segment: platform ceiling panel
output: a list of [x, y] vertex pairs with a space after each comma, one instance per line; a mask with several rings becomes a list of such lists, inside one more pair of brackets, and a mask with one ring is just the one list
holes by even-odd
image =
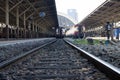
[[[9, 24], [12, 25], [16, 26], [16, 10], [18, 7], [19, 11], [20, 27], [21, 27], [25, 24], [21, 24], [24, 23], [24, 15], [25, 13], [26, 24], [29, 21], [31, 21], [32, 23], [33, 19], [35, 23], [39, 24], [41, 28], [47, 28], [45, 29], [49, 28], [47, 29], [51, 28], [52, 30], [52, 27], [56, 27], [58, 26], [58, 22], [56, 9], [55, 0], [8, 0], [9, 2], [9, 17], [10, 19]], [[5, 23], [6, 21], [5, 20], [6, 4], [6, 0], [0, 0], [0, 22], [1, 22]], [[41, 14], [44, 16], [40, 17], [40, 13], [44, 13], [45, 13], [45, 17], [44, 14]]]
[[99, 27], [97, 26], [105, 25], [106, 22], [115, 22], [120, 21], [120, 1], [118, 0], [107, 0], [97, 8], [91, 13], [82, 21], [79, 23], [85, 25], [87, 29], [88, 28], [89, 29], [90, 28]]

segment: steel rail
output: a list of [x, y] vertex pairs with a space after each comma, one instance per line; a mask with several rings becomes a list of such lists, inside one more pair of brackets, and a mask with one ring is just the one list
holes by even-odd
[[24, 53], [25, 54], [21, 54], [12, 58], [9, 59], [0, 63], [0, 70], [8, 66], [13, 63], [14, 63], [19, 60], [22, 59], [22, 58], [27, 56], [33, 53], [41, 48], [42, 48], [46, 46], [55, 42], [56, 42], [56, 39], [53, 40], [40, 46], [33, 49], [29, 51]]
[[109, 63], [104, 61], [97, 57], [89, 53], [78, 47], [72, 43], [67, 40], [64, 39], [65, 42], [71, 46], [79, 51], [81, 56], [85, 57], [86, 58], [96, 66], [101, 72], [105, 73], [106, 77], [107, 76], [112, 80], [120, 80], [120, 69], [114, 66]]

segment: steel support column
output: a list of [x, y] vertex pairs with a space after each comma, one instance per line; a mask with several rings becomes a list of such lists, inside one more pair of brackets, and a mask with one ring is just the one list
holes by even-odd
[[36, 30], [36, 38], [38, 38], [38, 25], [37, 23]]
[[35, 39], [37, 36], [37, 23], [35, 23]]
[[6, 4], [5, 2], [6, 6], [5, 7], [6, 9], [5, 14], [6, 12], [6, 17], [5, 15], [6, 21], [5, 20], [6, 23], [6, 33], [5, 37], [8, 38], [9, 38], [9, 0], [6, 0]]
[[33, 29], [32, 27], [32, 36], [34, 39], [34, 31], [35, 33], [34, 26], [34, 21], [33, 19], [32, 25]]
[[30, 31], [31, 25], [30, 26], [30, 21], [28, 21], [28, 35], [29, 39], [31, 35]]
[[40, 25], [38, 25], [38, 37], [40, 37]]
[[34, 31], [34, 21], [33, 20], [32, 25], [33, 29], [32, 27], [33, 30], [31, 31]]
[[17, 6], [16, 11], [16, 19], [17, 31], [17, 38], [19, 38], [19, 6]]
[[24, 38], [26, 38], [26, 14], [24, 12]]
[[37, 36], [37, 24], [35, 24], [35, 39]]

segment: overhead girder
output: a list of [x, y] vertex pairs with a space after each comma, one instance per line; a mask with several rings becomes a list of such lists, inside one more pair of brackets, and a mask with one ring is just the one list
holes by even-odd
[[[21, 1], [16, 4], [16, 5], [11, 8], [10, 7], [10, 11], [23, 1], [24, 0], [21, 0]], [[30, 7], [28, 8], [24, 11], [21, 12], [24, 12], [19, 15], [21, 16], [22, 15], [30, 9]], [[4, 9], [0, 7], [0, 9], [4, 10]]]
[[8, 10], [10, 11], [17, 7], [19, 4], [23, 2], [23, 0], [21, 0], [11, 8]]
[[[21, 12], [24, 12], [19, 15], [21, 16], [22, 15], [30, 9], [30, 7], [28, 8], [24, 11]], [[13, 8], [14, 7], [17, 5], [18, 5], [17, 3], [16, 5], [12, 7], [10, 10], [10, 12]], [[20, 4], [23, 0], [19, 1], [21, 2], [17, 2]], [[3, 11], [5, 9], [3, 9], [0, 7]], [[33, 14], [32, 12], [31, 16]], [[30, 17], [29, 15], [28, 17]]]
[[[39, 14], [39, 11], [35, 8], [33, 4], [32, 4], [27, 0], [29, 4], [33, 7], [35, 11]], [[34, 14], [34, 11], [31, 15], [26, 18], [27, 19]], [[47, 23], [48, 25], [48, 22]]]

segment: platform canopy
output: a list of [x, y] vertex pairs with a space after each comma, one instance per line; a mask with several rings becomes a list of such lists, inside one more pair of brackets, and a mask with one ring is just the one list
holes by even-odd
[[[27, 26], [28, 24], [26, 23], [31, 22], [31, 23], [33, 22], [43, 30], [47, 31], [46, 32], [48, 31], [52, 31], [53, 27], [57, 27], [58, 25], [57, 14], [56, 9], [55, 0], [0, 0], [0, 22], [2, 23], [6, 23], [6, 22], [8, 23], [7, 19], [6, 21], [6, 17], [10, 20], [9, 21], [9, 25], [11, 25], [15, 26], [19, 23], [19, 28], [20, 26], [21, 28], [24, 27], [25, 21]], [[6, 12], [6, 11], [10, 11], [9, 12], [9, 18], [8, 17], [8, 15], [5, 14], [7, 14]], [[18, 18], [19, 16], [19, 22], [18, 21], [16, 18]]]
[[111, 23], [115, 22], [120, 21], [120, 1], [118, 0], [106, 0], [105, 2], [98, 7], [91, 13], [78, 24], [82, 24], [86, 26], [86, 29], [89, 29], [97, 27], [104, 25], [105, 25], [106, 22], [113, 22]]

